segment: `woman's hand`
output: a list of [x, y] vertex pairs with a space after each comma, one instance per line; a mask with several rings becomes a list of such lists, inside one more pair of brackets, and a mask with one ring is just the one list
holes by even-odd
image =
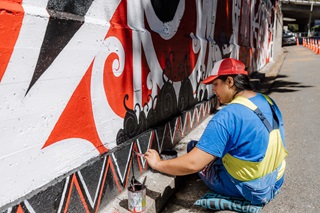
[[151, 168], [165, 174], [174, 175], [184, 175], [191, 174], [197, 172], [201, 170], [212, 161], [216, 159], [214, 158], [216, 157], [201, 150], [196, 147], [194, 147], [189, 153], [185, 154], [173, 159], [163, 160], [160, 157], [157, 151], [153, 149], [149, 149], [144, 155], [144, 157]]
[[162, 161], [161, 160], [161, 159], [158, 152], [157, 151], [153, 149], [149, 149], [144, 155], [144, 157], [146, 160], [149, 166], [154, 169], [157, 170], [157, 163]]

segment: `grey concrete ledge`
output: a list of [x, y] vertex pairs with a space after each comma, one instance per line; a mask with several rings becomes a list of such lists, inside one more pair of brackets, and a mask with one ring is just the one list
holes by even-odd
[[[146, 208], [145, 213], [156, 213], [161, 211], [161, 210], [176, 190], [176, 188], [180, 185], [182, 177], [176, 176], [169, 176], [155, 171], [149, 170], [142, 175], [138, 180], [142, 181], [145, 176], [147, 176], [146, 187], [147, 185], [147, 193], [146, 200], [147, 204]], [[186, 153], [186, 148], [189, 141], [194, 140], [199, 140], [202, 134], [208, 123], [214, 115], [213, 114], [209, 116], [194, 129], [188, 134], [176, 145], [174, 149], [178, 152], [178, 157]], [[125, 190], [111, 201], [107, 206], [99, 210], [99, 212], [104, 213], [126, 213], [130, 212], [128, 209], [128, 192], [129, 191]]]

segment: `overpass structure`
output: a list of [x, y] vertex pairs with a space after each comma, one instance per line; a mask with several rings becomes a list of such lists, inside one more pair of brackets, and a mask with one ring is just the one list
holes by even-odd
[[313, 0], [314, 1], [308, 0], [281, 0], [283, 17], [284, 17], [284, 24], [289, 23], [293, 23], [298, 24], [300, 33], [301, 32], [308, 32], [308, 36], [310, 33], [310, 28], [314, 25], [316, 20], [320, 20], [320, 0], [317, 1]]

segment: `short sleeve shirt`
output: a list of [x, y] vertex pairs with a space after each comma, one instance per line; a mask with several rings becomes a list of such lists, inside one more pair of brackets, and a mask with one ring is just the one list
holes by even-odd
[[[198, 148], [216, 157], [221, 158], [227, 153], [231, 154], [233, 156], [243, 160], [248, 160], [254, 162], [258, 162], [263, 159], [268, 146], [269, 132], [261, 120], [252, 110], [245, 106], [240, 104], [229, 104], [223, 108], [213, 116], [196, 146]], [[236, 196], [237, 194], [235, 187], [229, 185], [233, 185], [226, 174], [226, 170], [217, 168], [220, 172], [217, 174], [220, 178], [211, 180], [220, 183], [213, 183], [215, 189], [219, 188], [225, 192], [221, 194]], [[257, 95], [249, 99], [251, 101], [258, 107], [270, 123], [271, 125], [273, 118], [272, 111], [269, 104], [261, 94], [257, 93]], [[276, 104], [274, 102], [274, 107], [279, 120], [279, 127], [282, 139], [284, 144], [283, 120], [280, 112]]]

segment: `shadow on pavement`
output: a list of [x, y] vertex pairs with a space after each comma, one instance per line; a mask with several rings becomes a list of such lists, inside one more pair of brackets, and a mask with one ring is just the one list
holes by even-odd
[[185, 212], [181, 210], [188, 210], [188, 212], [200, 213], [201, 212], [205, 213], [208, 212], [218, 212], [211, 210], [207, 210], [203, 208], [195, 206], [194, 203], [200, 198], [207, 192], [209, 191], [209, 189], [198, 176], [197, 174], [190, 174], [192, 175], [182, 176], [178, 177], [176, 182], [180, 183], [179, 184], [178, 189], [174, 195], [170, 198], [170, 208], [166, 208], [162, 209], [161, 213], [183, 212]]
[[271, 92], [285, 93], [290, 92], [294, 92], [299, 91], [299, 88], [305, 88], [314, 87], [312, 86], [304, 85], [299, 82], [291, 82], [283, 80], [280, 79], [284, 79], [288, 77], [287, 75], [278, 75], [271, 89]]
[[252, 87], [254, 91], [259, 92], [265, 94], [270, 94], [273, 92], [283, 93], [300, 91], [299, 90], [299, 88], [305, 88], [312, 87], [314, 86], [304, 85], [299, 82], [292, 82], [284, 80], [289, 77], [286, 75], [282, 75], [272, 76], [266, 77], [265, 74], [261, 73], [253, 73], [250, 78], [251, 84]]

